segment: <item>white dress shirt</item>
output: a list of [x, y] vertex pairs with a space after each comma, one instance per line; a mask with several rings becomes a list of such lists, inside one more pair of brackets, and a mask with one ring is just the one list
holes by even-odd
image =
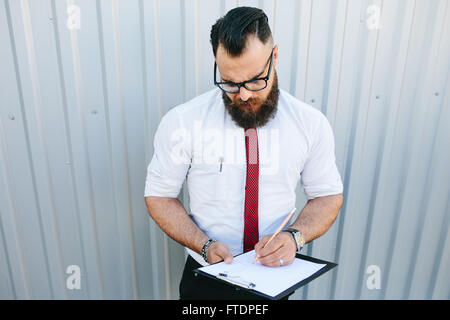
[[[154, 138], [154, 155], [148, 167], [144, 196], [177, 197], [186, 178], [188, 187], [191, 217], [200, 229], [213, 239], [225, 242], [229, 247], [233, 256], [243, 252], [244, 212], [246, 173], [245, 136], [244, 129], [236, 125], [224, 107], [221, 90], [216, 88], [168, 111], [161, 120]], [[259, 180], [259, 238], [272, 234], [295, 205], [297, 184], [300, 180], [307, 199], [342, 193], [343, 189], [341, 178], [335, 163], [333, 132], [327, 118], [318, 110], [280, 89], [280, 94], [275, 117], [264, 126], [257, 129], [258, 137], [260, 175]], [[193, 258], [203, 265], [207, 264], [198, 253], [187, 249]]]

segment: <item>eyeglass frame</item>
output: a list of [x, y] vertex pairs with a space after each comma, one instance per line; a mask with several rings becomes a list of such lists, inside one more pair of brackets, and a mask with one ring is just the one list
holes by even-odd
[[[243, 87], [247, 90], [254, 92], [260, 91], [265, 89], [267, 87], [271, 72], [273, 61], [273, 57], [274, 47], [271, 52], [269, 59], [270, 62], [268, 71], [267, 76], [260, 78], [256, 78], [249, 80], [237, 83], [231, 81], [217, 82], [216, 80], [217, 72], [216, 74], [217, 68], [217, 64], [215, 61], [214, 66], [214, 83], [218, 88], [227, 93], [236, 93], [240, 92], [241, 87]], [[246, 83], [249, 83], [254, 81], [258, 81], [259, 80], [263, 80], [265, 81], [265, 85], [263, 88], [255, 90], [247, 88]], [[222, 84], [231, 84], [237, 86], [238, 88], [236, 92], [232, 91], [227, 91], [220, 86]]]

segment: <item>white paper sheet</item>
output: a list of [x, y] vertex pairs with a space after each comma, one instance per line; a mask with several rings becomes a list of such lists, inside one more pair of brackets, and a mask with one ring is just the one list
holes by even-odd
[[254, 261], [255, 251], [253, 250], [241, 255], [234, 257], [233, 261], [230, 265], [223, 262], [200, 268], [202, 271], [217, 277], [221, 273], [227, 274], [227, 278], [232, 281], [247, 284], [254, 283], [253, 289], [270, 296], [274, 297], [301, 281], [307, 278], [326, 266], [326, 264], [320, 264], [296, 258], [292, 264], [280, 267], [272, 267], [264, 266]]

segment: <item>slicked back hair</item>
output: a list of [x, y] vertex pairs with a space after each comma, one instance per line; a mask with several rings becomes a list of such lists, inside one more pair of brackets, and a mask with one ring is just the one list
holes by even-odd
[[230, 55], [234, 57], [240, 56], [245, 48], [246, 42], [249, 35], [254, 35], [264, 44], [266, 44], [268, 40], [272, 38], [272, 34], [268, 23], [268, 19], [264, 11], [258, 8], [248, 7], [238, 7], [231, 10], [224, 16], [217, 20], [215, 24], [211, 27], [210, 39], [215, 57], [216, 55], [219, 44], [221, 44]]

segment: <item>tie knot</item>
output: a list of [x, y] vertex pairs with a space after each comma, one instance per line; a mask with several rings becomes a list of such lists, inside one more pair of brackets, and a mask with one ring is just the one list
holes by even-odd
[[247, 163], [250, 164], [258, 164], [258, 139], [257, 130], [254, 128], [250, 128], [245, 131], [245, 142], [247, 159]]

